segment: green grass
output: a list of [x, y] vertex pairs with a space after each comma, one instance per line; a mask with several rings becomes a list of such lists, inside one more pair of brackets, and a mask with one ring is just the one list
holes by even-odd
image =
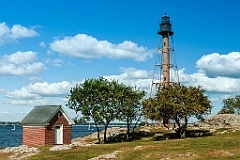
[[101, 146], [83, 147], [74, 148], [74, 149], [66, 151], [57, 151], [51, 152], [45, 149], [42, 150], [44, 151], [34, 156], [28, 158], [28, 159], [35, 160], [60, 160], [58, 159], [65, 160], [71, 160], [79, 159], [86, 160], [94, 157], [99, 155], [99, 153], [104, 154], [111, 152], [112, 152], [116, 149], [107, 145], [103, 145]]
[[[117, 154], [119, 160], [157, 160], [167, 158], [175, 160], [183, 159], [196, 160], [217, 160], [240, 159], [240, 131], [232, 132], [232, 129], [227, 129], [228, 133], [220, 134], [215, 134], [211, 136], [181, 139], [159, 140], [160, 141], [153, 140], [153, 137], [146, 138], [129, 142], [116, 143], [95, 145], [90, 147], [77, 147], [71, 150], [65, 151], [60, 151], [50, 152], [49, 149], [52, 146], [40, 147], [38, 148], [42, 151], [38, 154], [27, 158], [29, 160], [69, 160], [74, 159], [85, 160], [105, 154], [113, 152], [117, 150], [122, 151]], [[216, 132], [221, 132], [226, 129], [221, 129]]]

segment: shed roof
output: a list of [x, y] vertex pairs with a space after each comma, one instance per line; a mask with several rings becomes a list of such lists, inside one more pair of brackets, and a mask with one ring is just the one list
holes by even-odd
[[61, 105], [44, 105], [42, 106], [35, 106], [26, 116], [21, 122], [21, 124], [25, 125], [40, 126], [45, 126], [49, 125], [49, 123], [52, 119], [57, 113], [59, 110], [63, 114], [68, 121], [70, 125], [75, 123], [71, 119], [66, 112], [62, 107]]

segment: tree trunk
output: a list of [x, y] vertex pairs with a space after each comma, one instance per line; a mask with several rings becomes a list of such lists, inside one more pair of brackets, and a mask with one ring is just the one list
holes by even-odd
[[186, 138], [186, 134], [187, 128], [188, 119], [187, 116], [184, 116], [184, 123], [181, 127], [180, 121], [177, 120], [176, 123], [177, 123], [179, 127], [177, 131], [177, 132], [179, 136], [179, 138], [184, 139], [182, 138]]
[[93, 118], [95, 126], [97, 130], [97, 136], [98, 142], [100, 145], [101, 141], [100, 136], [100, 132], [97, 121], [93, 115], [92, 119]]
[[98, 135], [97, 133], [98, 142], [101, 143], [100, 135], [100, 131], [98, 126], [95, 122], [95, 124], [97, 131]]
[[163, 124], [169, 131], [169, 127], [166, 125], [166, 121], [168, 124], [168, 120], [169, 118], [168, 117], [164, 117], [163, 120]]
[[180, 138], [186, 138], [186, 134], [187, 128], [188, 119], [186, 115], [184, 117], [184, 124], [181, 128], [180, 133]]
[[177, 114], [174, 118], [176, 123], [178, 127], [176, 130], [177, 134], [179, 138], [185, 138], [186, 136], [186, 129], [185, 125], [181, 125], [180, 120], [177, 116]]
[[104, 135], [104, 143], [106, 143], [107, 137], [106, 137], [108, 125], [103, 125], [105, 126]]
[[187, 128], [188, 119], [187, 116], [184, 117], [185, 121], [185, 128]]
[[142, 116], [143, 115], [139, 116], [133, 127], [132, 132], [133, 137], [134, 136], [135, 130], [137, 124], [140, 120]]
[[127, 139], [130, 139], [130, 127], [129, 118], [127, 118]]
[[186, 138], [186, 127], [184, 126], [182, 126], [180, 130], [180, 137], [181, 139]]

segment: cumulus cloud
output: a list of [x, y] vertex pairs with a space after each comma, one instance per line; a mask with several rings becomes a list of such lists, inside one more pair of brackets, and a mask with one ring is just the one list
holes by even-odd
[[240, 78], [240, 53], [238, 52], [232, 52], [226, 55], [221, 55], [218, 53], [214, 53], [207, 55], [205, 55], [199, 59], [196, 63], [196, 67], [200, 69], [201, 71], [205, 72], [208, 77], [215, 77], [220, 76], [236, 78], [236, 77]]
[[14, 76], [29, 75], [34, 75], [46, 69], [46, 68], [43, 63], [39, 62], [36, 62], [37, 57], [37, 53], [32, 51], [22, 52], [21, 53], [20, 51], [10, 55], [4, 55], [0, 57], [0, 75]]
[[[199, 85], [203, 87], [207, 92], [216, 93], [220, 93], [224, 94], [225, 93], [232, 94], [239, 93], [240, 84], [240, 80], [239, 78], [221, 77], [223, 76], [212, 77], [208, 77], [205, 73], [199, 72], [191, 74], [188, 74], [184, 73], [184, 70], [182, 70], [179, 75], [180, 75], [180, 81], [181, 83], [186, 85], [197, 86]], [[183, 81], [182, 79], [183, 77]]]
[[39, 43], [39, 47], [40, 46], [44, 48], [46, 48], [46, 44], [43, 42]]
[[63, 81], [61, 82], [53, 83], [43, 82], [39, 82], [22, 87], [21, 89], [12, 91], [5, 94], [5, 97], [13, 99], [22, 99], [29, 100], [36, 99], [40, 99], [43, 97], [65, 97], [69, 92], [71, 87], [72, 87], [78, 82], [71, 82]]
[[9, 112], [0, 112], [0, 115], [9, 115], [11, 113]]
[[26, 99], [24, 100], [31, 99], [39, 99], [40, 97], [39, 95], [31, 93], [32, 92], [29, 92], [28, 88], [24, 87], [23, 87], [19, 90], [15, 90], [11, 92], [7, 92], [5, 95], [5, 97], [15, 99]]
[[117, 75], [110, 75], [102, 76], [105, 78], [109, 80], [117, 80], [120, 82], [118, 83], [123, 83], [128, 86], [140, 88], [146, 91], [147, 92], [149, 92], [152, 81], [149, 77], [150, 77], [150, 73], [148, 71], [144, 70], [138, 70], [134, 68], [125, 68], [121, 67], [120, 70], [121, 74]]
[[41, 77], [36, 76], [33, 76], [29, 77], [29, 80], [32, 82], [36, 83], [37, 82], [41, 82], [42, 81]]
[[[211, 97], [213, 102], [221, 103], [221, 102], [225, 95], [229, 96], [235, 94], [239, 94], [240, 82], [240, 78], [229, 77], [225, 76], [220, 76], [210, 77], [203, 70], [204, 66], [195, 73], [186, 73], [184, 68], [180, 69], [178, 73], [180, 79], [180, 83], [189, 86], [202, 86], [206, 91], [212, 95], [220, 95]], [[83, 81], [69, 82], [65, 81], [53, 83], [43, 82], [34, 83], [24, 87], [19, 90], [15, 90], [10, 92], [5, 93], [5, 96], [9, 98], [15, 99], [16, 101], [9, 101], [16, 104], [18, 99], [23, 101], [20, 103], [24, 103], [24, 100], [33, 100], [31, 99], [40, 100], [43, 98], [49, 98], [54, 97], [61, 98], [65, 98], [69, 91], [71, 87], [75, 86], [76, 83], [83, 83], [84, 79]], [[120, 73], [113, 75], [108, 75], [102, 76], [110, 81], [114, 79], [119, 81], [119, 83], [123, 83], [129, 86], [140, 88], [148, 92], [149, 94], [152, 83], [152, 71], [142, 70], [144, 69], [128, 68], [120, 67], [119, 69]], [[226, 67], [233, 65], [226, 62]], [[204, 64], [200, 60], [202, 60], [204, 55], [198, 62]], [[11, 57], [7, 60], [10, 61]], [[231, 54], [227, 54], [232, 56]], [[208, 55], [204, 56], [208, 57]], [[237, 60], [237, 58], [234, 59]]]
[[[8, 104], [16, 104], [19, 102], [20, 105], [27, 104], [27, 102], [31, 103], [42, 100], [43, 98], [47, 98], [47, 99], [56, 97], [60, 98], [64, 98], [64, 102], [66, 101], [65, 97], [69, 94], [70, 89], [76, 85], [78, 83], [83, 83], [84, 79], [80, 81], [73, 81], [71, 82], [65, 81], [53, 83], [43, 82], [39, 82], [31, 84], [27, 86], [25, 86], [20, 89], [6, 92], [4, 97], [8, 98], [13, 99], [8, 101]], [[138, 87], [147, 91], [149, 91], [150, 85], [152, 80], [148, 78], [148, 72], [143, 70], [139, 70], [132, 68], [120, 68], [121, 74], [117, 75], [104, 76], [104, 78], [106, 78], [110, 80], [114, 79], [119, 81], [119, 83], [123, 83], [129, 86], [136, 87]]]
[[[53, 59], [49, 58], [45, 60], [45, 62], [52, 65], [57, 67], [61, 67], [64, 63], [64, 60], [63, 60], [59, 58]], [[71, 62], [67, 63], [67, 65], [71, 64], [70, 63]], [[71, 66], [72, 66], [73, 65], [71, 65]]]
[[14, 39], [16, 39], [28, 37], [32, 37], [38, 35], [36, 31], [32, 29], [24, 27], [20, 25], [13, 25], [13, 27], [11, 29], [11, 34], [10, 36]]
[[33, 37], [37, 36], [38, 34], [34, 29], [23, 27], [25, 26], [17, 25], [13, 25], [12, 28], [10, 28], [5, 24], [7, 23], [4, 22], [0, 23], [0, 45], [5, 45], [6, 43], [10, 43], [16, 41], [17, 39]]
[[147, 48], [130, 41], [125, 41], [121, 43], [117, 44], [113, 44], [105, 40], [98, 40], [94, 37], [83, 34], [79, 34], [73, 37], [65, 37], [64, 39], [60, 40], [55, 40], [54, 42], [50, 43], [50, 46], [51, 50], [58, 52], [58, 53], [73, 57], [88, 59], [106, 57], [113, 59], [132, 59], [136, 61], [144, 61], [148, 58], [153, 56], [152, 55], [153, 51]]
[[125, 74], [127, 75], [125, 77], [132, 79], [140, 79], [147, 78], [149, 77], [149, 73], [145, 70], [138, 70], [134, 68], [128, 68], [120, 67], [120, 71], [124, 73]]
[[63, 82], [54, 83], [50, 83], [50, 84], [46, 82], [31, 84], [27, 87], [28, 91], [32, 93], [44, 96], [50, 97], [66, 95], [69, 93], [70, 89], [70, 88], [74, 85], [69, 82], [65, 81], [61, 81]]
[[7, 91], [3, 88], [0, 88], [0, 94], [5, 93]]
[[52, 66], [58, 67], [67, 66], [71, 66], [72, 67], [76, 65], [77, 64], [71, 63], [73, 62], [66, 61], [63, 59], [58, 58], [52, 59], [53, 58], [48, 58], [43, 61], [47, 64], [54, 65]]
[[31, 51], [23, 52], [19, 51], [15, 53], [10, 55], [4, 55], [1, 57], [1, 61], [3, 61], [16, 64], [21, 64], [29, 62], [34, 62], [32, 61], [36, 60], [37, 52], [33, 52]]
[[27, 106], [25, 105], [30, 106], [42, 105], [51, 104], [51, 101], [47, 99], [42, 99], [38, 100], [16, 100], [6, 101], [2, 102], [5, 104], [16, 105]]
[[53, 61], [53, 65], [59, 67], [61, 67], [64, 62], [62, 59], [56, 58], [58, 59], [54, 59]]

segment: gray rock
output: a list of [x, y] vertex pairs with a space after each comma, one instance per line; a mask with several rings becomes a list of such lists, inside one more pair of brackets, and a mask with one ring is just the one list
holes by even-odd
[[13, 153], [7, 158], [11, 159], [15, 159], [20, 160], [33, 155], [38, 154], [36, 153], [40, 152], [37, 148], [33, 147], [29, 147], [25, 145], [20, 145], [22, 146], [14, 147], [8, 147], [2, 150], [0, 150], [0, 153]]
[[122, 151], [115, 151], [112, 153], [107, 154], [103, 155], [100, 155], [100, 156], [89, 159], [90, 160], [97, 160], [110, 159], [117, 159], [118, 158], [116, 154]]
[[195, 126], [207, 128], [208, 127], [214, 127], [218, 128], [229, 127], [240, 127], [240, 115], [230, 114], [220, 114], [213, 116], [209, 118], [207, 118], [202, 121], [198, 121], [194, 123]]
[[72, 146], [68, 145], [58, 145], [60, 146], [55, 146], [49, 149], [49, 151], [56, 151], [69, 150], [73, 148]]

